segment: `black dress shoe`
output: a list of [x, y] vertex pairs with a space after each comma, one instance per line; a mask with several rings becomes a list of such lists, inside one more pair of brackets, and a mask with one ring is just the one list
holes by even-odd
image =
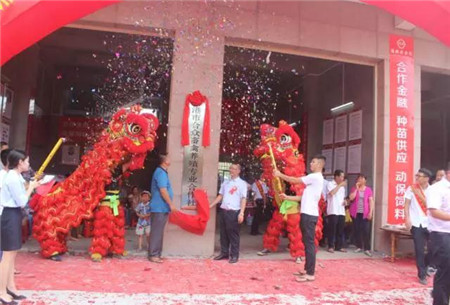
[[49, 259], [54, 261], [61, 262], [62, 260], [61, 256], [59, 255], [54, 255], [49, 258]]
[[6, 305], [15, 305], [19, 304], [17, 302], [13, 300], [8, 302], [4, 300], [1, 298], [0, 299], [1, 304]]
[[214, 256], [214, 260], [219, 260], [228, 259], [228, 256], [224, 254], [221, 253], [221, 254], [215, 257]]
[[238, 258], [235, 257], [233, 258], [234, 257], [230, 258], [229, 263], [232, 264], [233, 264], [238, 262]]
[[22, 295], [18, 295], [14, 293], [8, 289], [7, 290], [7, 294], [8, 294], [13, 297], [14, 300], [22, 300], [26, 299], [26, 296]]

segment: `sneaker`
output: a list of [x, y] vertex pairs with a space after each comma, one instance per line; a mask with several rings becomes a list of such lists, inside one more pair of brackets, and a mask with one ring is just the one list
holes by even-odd
[[419, 279], [419, 283], [423, 285], [427, 285], [428, 283], [427, 284], [427, 279], [425, 278], [421, 278], [423, 279]]
[[298, 257], [295, 259], [295, 263], [297, 264], [301, 264], [303, 260], [302, 257]]
[[333, 248], [329, 248], [327, 251], [330, 253], [334, 253], [334, 249]]
[[354, 250], [354, 253], [359, 253], [363, 251], [361, 248], [356, 248], [358, 249]]
[[367, 250], [363, 252], [365, 253], [364, 254], [370, 257], [372, 257], [372, 253], [368, 250]]
[[269, 254], [270, 252], [270, 250], [266, 249], [264, 249], [258, 252], [257, 253], [258, 256], [264, 256]]
[[436, 268], [429, 266], [427, 269], [427, 276], [431, 277], [432, 276], [436, 274], [437, 270]]

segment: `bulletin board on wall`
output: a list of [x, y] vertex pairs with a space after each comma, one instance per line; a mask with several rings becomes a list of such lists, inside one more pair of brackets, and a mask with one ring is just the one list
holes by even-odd
[[322, 137], [323, 141], [322, 146], [322, 153], [326, 158], [325, 175], [329, 175], [338, 169], [342, 170], [347, 174], [357, 176], [361, 171], [362, 149], [362, 123], [363, 111], [359, 109], [347, 113], [343, 113], [333, 117], [326, 118], [323, 122], [323, 133]]

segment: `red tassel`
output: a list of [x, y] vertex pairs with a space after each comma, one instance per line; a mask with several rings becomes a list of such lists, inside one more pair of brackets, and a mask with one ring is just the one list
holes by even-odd
[[202, 146], [206, 147], [210, 145], [210, 115], [209, 102], [206, 96], [202, 95], [200, 91], [196, 90], [191, 94], [187, 95], [185, 102], [183, 117], [182, 124], [182, 137], [181, 142], [182, 146], [186, 146], [190, 144], [189, 133], [190, 133], [189, 128], [189, 123], [190, 109], [189, 105], [193, 104], [192, 105], [197, 107], [205, 103], [205, 112], [203, 130]]
[[202, 144], [204, 147], [208, 147], [210, 144], [210, 115], [209, 102], [207, 98], [205, 96], [205, 113], [203, 131], [203, 137]]
[[189, 122], [190, 110], [189, 103], [190, 105], [189, 98], [190, 94], [186, 97], [184, 111], [183, 115], [182, 128], [182, 138], [181, 142], [182, 146], [186, 146], [189, 145], [190, 141], [189, 136]]

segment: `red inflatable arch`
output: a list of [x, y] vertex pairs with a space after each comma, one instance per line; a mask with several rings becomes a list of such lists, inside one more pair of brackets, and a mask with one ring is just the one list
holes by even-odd
[[[0, 46], [0, 65], [4, 64], [14, 56], [40, 40], [54, 31], [64, 26], [109, 5], [120, 2], [121, 0], [92, 1], [86, 0], [77, 1], [69, 0], [0, 0], [0, 15], [1, 25]], [[361, 0], [365, 3], [376, 6], [402, 18], [422, 28], [448, 46], [450, 46], [450, 2], [433, 0], [425, 1], [405, 1], [399, 0], [393, 1]]]
[[119, 2], [119, 0], [95, 1], [69, 1], [61, 0], [57, 1], [53, 0], [0, 0], [0, 18], [1, 22], [0, 43], [0, 66], [8, 61], [13, 57], [40, 40], [56, 30], [64, 26], [96, 11], [109, 5]]

